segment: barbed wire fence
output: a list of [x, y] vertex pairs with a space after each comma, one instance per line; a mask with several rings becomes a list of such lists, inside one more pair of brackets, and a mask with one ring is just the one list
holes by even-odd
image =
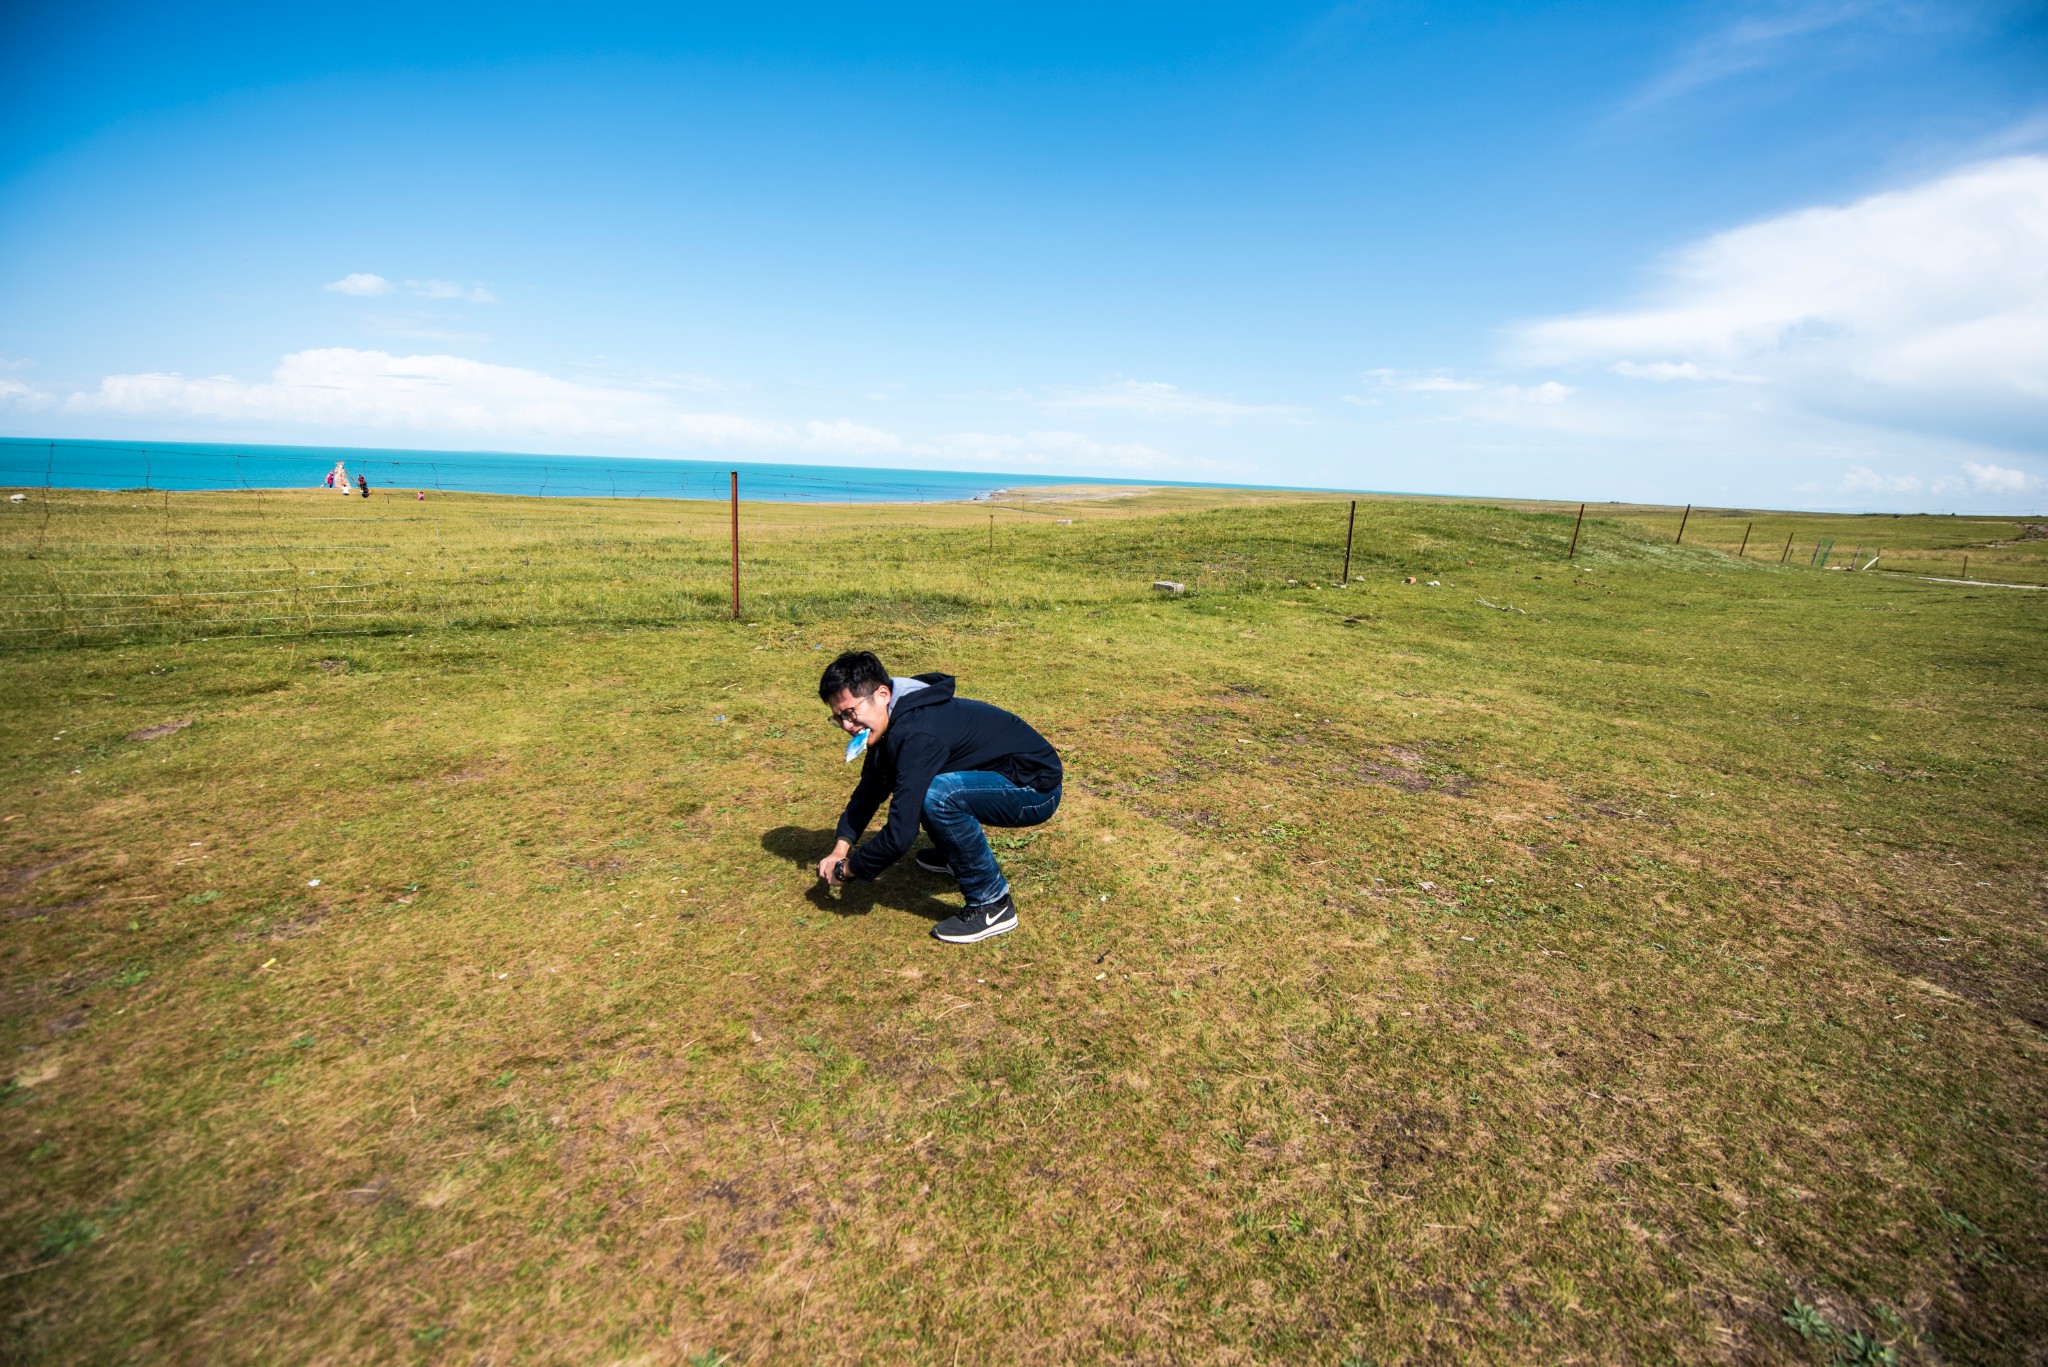
[[[0, 515], [0, 650], [223, 637], [311, 637], [569, 625], [652, 626], [730, 620], [729, 466], [661, 461], [606, 463], [430, 455], [352, 457], [348, 475], [373, 476], [369, 498], [325, 485], [335, 452], [198, 454], [134, 445], [0, 441], [0, 486], [11, 493]], [[1335, 586], [1353, 522], [1346, 498], [1308, 498], [1120, 522], [1114, 496], [1036, 505], [1028, 488], [967, 503], [962, 486], [778, 471], [770, 467], [741, 470], [744, 615], [788, 620], [885, 612], [899, 619], [985, 617], [1009, 607], [1144, 593], [1156, 578], [1185, 582], [1189, 588]], [[1376, 538], [1373, 518], [1347, 567], [1350, 579], [1455, 572], [1452, 539], [1472, 529]], [[1566, 559], [1572, 517], [1498, 510], [1501, 546]], [[1760, 563], [1825, 564], [1728, 521], [1723, 551]]]
[[[610, 466], [520, 458], [351, 457], [345, 473], [369, 477], [369, 497], [326, 485], [335, 453], [168, 452], [145, 445], [0, 442], [0, 486], [13, 493], [0, 528], [0, 650], [202, 638], [339, 635], [572, 624], [660, 624], [729, 618], [726, 470], [654, 460]], [[965, 502], [961, 487], [755, 469], [742, 471], [744, 573], [747, 616], [851, 612], [878, 602], [945, 617], [989, 609], [997, 599], [1052, 590], [1047, 564], [1067, 594], [1086, 594], [1108, 573], [1123, 587], [1164, 571], [1127, 547], [1105, 559], [1102, 544], [1047, 540], [1077, 517], [1016, 499]], [[1288, 537], [1249, 531], [1230, 547], [1212, 537], [1196, 572], [1221, 582], [1299, 559]], [[1006, 571], [1014, 553], [1029, 549], [1035, 568], [1030, 583]]]

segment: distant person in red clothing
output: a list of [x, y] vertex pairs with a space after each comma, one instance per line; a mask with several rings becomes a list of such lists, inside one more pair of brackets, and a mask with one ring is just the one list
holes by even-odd
[[367, 482], [366, 476], [359, 474], [357, 477], [357, 483], [363, 498], [367, 499], [370, 495], [370, 488]]

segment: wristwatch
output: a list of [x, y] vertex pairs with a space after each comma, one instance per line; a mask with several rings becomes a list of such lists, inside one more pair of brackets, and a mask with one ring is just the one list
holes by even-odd
[[835, 867], [835, 871], [838, 881], [843, 883], [849, 880], [848, 868], [846, 859], [840, 858]]

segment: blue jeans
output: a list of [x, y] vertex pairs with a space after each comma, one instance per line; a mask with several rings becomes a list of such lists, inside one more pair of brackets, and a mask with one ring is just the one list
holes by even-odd
[[1015, 784], [1001, 774], [987, 771], [944, 772], [933, 779], [925, 796], [921, 823], [959, 882], [969, 907], [1000, 901], [1010, 890], [982, 829], [984, 824], [1002, 827], [1022, 827], [1040, 824], [1055, 814], [1062, 795], [1058, 788], [1047, 794]]

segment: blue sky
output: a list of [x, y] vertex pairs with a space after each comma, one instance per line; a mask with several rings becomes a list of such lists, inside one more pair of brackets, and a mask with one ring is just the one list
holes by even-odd
[[910, 7], [664, 7], [84, 5], [6, 8], [0, 26], [0, 433], [634, 454], [1279, 483], [1454, 493], [1827, 507], [2034, 511], [2048, 501], [2048, 9], [2037, 3], [1795, 3]]

